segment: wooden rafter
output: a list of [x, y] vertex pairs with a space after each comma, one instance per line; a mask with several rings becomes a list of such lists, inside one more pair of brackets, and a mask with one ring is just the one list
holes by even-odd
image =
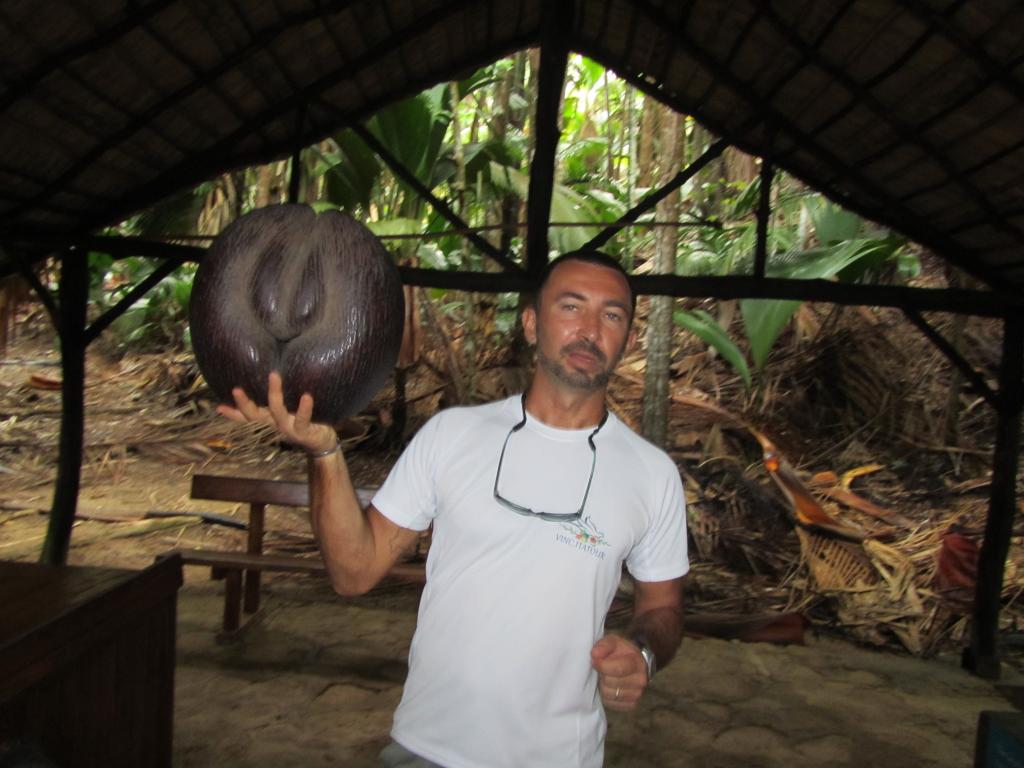
[[137, 284], [114, 305], [107, 310], [84, 331], [83, 339], [86, 346], [98, 337], [109, 326], [154, 287], [183, 263], [180, 259], [169, 258], [160, 264], [148, 275]]
[[384, 146], [371, 132], [361, 125], [356, 125], [351, 128], [373, 152], [403, 181], [434, 207], [439, 214], [452, 224], [467, 231], [466, 237], [480, 250], [508, 271], [516, 273], [522, 271], [521, 267], [483, 238], [471, 231], [468, 226], [449, 205], [435, 195]]
[[592, 238], [583, 246], [581, 250], [593, 250], [600, 249], [625, 225], [638, 219], [640, 215], [654, 208], [659, 202], [688, 181], [722, 153], [729, 144], [723, 140], [717, 140], [710, 145], [701, 156], [658, 189], [651, 192], [632, 208], [621, 216], [616, 222], [605, 226], [603, 230]]
[[[279, 156], [282, 152], [275, 148], [262, 148], [247, 152], [236, 152], [237, 145], [258, 127], [279, 118], [301, 102], [333, 109], [320, 100], [318, 95], [342, 81], [358, 81], [358, 74], [394, 49], [423, 33], [425, 29], [458, 11], [457, 7], [444, 6], [406, 28], [401, 38], [378, 45], [370, 52], [349, 61], [340, 69], [323, 77], [291, 98], [282, 101], [252, 118], [249, 123], [204, 150], [194, 153], [190, 161], [175, 167], [100, 210], [92, 213], [64, 241], [71, 242], [85, 235], [92, 229], [121, 219], [142, 207], [151, 204], [174, 191], [205, 178], [210, 168], [216, 166], [225, 153], [231, 153], [239, 166], [263, 164]], [[432, 73], [426, 73], [408, 85], [401, 93], [379, 96], [367, 102], [360, 112], [346, 115], [347, 122], [336, 125], [339, 130], [365, 118], [405, 94], [417, 93], [436, 82]], [[9, 229], [11, 239], [40, 237], [40, 233], [30, 229]], [[310, 126], [310, 132], [303, 137], [307, 142], [318, 140], [324, 128]], [[466, 66], [482, 65], [493, 59], [493, 52], [481, 52], [478, 61], [470, 62]], [[515, 42], [517, 48], [531, 43], [529, 36]]]
[[[1016, 68], [995, 60], [973, 40], [965, 36], [963, 32], [949, 22], [949, 18], [965, 4], [963, 0], [945, 8], [940, 13], [935, 7], [920, 0], [902, 0], [901, 5], [959, 49], [964, 56], [977, 65], [990, 81], [997, 83], [1008, 91], [1019, 102], [1024, 102], [1024, 84], [1012, 74]], [[1020, 8], [1010, 10], [1010, 14], [1020, 14]], [[993, 27], [1000, 26], [997, 19]], [[1015, 63], [1020, 64], [1020, 56]]]
[[908, 320], [915, 325], [952, 364], [956, 366], [971, 383], [975, 390], [983, 396], [990, 406], [998, 410], [999, 406], [999, 399], [997, 394], [990, 388], [985, 380], [941, 333], [931, 326], [923, 316], [915, 309], [903, 307], [903, 311]]
[[144, 5], [126, 5], [130, 10], [122, 20], [104, 29], [100, 30], [93, 36], [64, 48], [41, 60], [31, 69], [10, 82], [6, 83], [0, 99], [0, 112], [4, 111], [11, 105], [30, 92], [45, 78], [54, 72], [68, 69], [73, 62], [110, 46], [112, 42], [129, 34], [148, 19], [158, 14], [176, 1], [174, 0], [155, 0]]

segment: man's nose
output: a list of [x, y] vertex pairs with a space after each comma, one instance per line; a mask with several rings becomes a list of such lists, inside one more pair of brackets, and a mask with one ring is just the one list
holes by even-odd
[[596, 341], [600, 336], [601, 332], [600, 318], [597, 312], [588, 312], [581, 313], [581, 320], [579, 328], [580, 334], [585, 338], [592, 341]]

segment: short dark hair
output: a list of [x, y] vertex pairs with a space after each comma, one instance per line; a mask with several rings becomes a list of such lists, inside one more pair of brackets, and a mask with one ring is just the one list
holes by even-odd
[[637, 297], [630, 283], [629, 276], [619, 261], [608, 254], [601, 251], [589, 249], [582, 249], [564, 253], [547, 263], [537, 279], [533, 300], [535, 308], [539, 310], [540, 295], [556, 267], [567, 261], [576, 261], [593, 264], [611, 269], [622, 275], [626, 282], [630, 293], [630, 322], [635, 314]]

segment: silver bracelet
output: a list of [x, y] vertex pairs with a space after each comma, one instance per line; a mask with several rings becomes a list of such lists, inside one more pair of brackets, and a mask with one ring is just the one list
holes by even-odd
[[340, 440], [336, 440], [335, 444], [332, 448], [318, 452], [307, 452], [307, 455], [310, 460], [315, 460], [329, 456], [341, 450], [341, 445]]

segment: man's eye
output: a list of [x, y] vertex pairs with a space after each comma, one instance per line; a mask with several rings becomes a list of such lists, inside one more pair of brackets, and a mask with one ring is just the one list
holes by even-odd
[[615, 322], [620, 322], [624, 319], [622, 315], [618, 313], [613, 312], [609, 312], [605, 314], [607, 318]]

